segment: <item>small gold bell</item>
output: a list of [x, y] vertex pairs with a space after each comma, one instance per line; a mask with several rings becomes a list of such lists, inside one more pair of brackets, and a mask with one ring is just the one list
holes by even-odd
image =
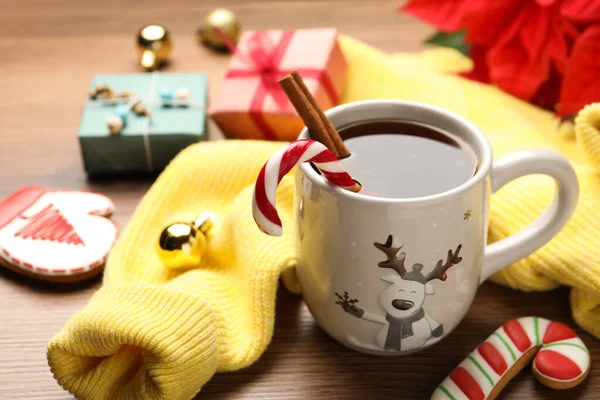
[[207, 15], [202, 25], [197, 32], [197, 38], [199, 42], [207, 46], [216, 50], [226, 50], [227, 46], [220, 35], [214, 30], [217, 28], [234, 44], [236, 44], [239, 38], [241, 30], [239, 20], [236, 14], [229, 10], [221, 8], [219, 8]]
[[139, 32], [137, 38], [137, 49], [140, 55], [140, 64], [141, 68], [147, 71], [154, 71], [161, 65], [166, 62], [170, 54], [172, 45], [169, 33], [163, 26], [155, 24], [144, 26]]
[[174, 269], [184, 269], [196, 267], [200, 264], [204, 252], [206, 248], [208, 231], [212, 228], [215, 219], [215, 215], [210, 212], [202, 213], [193, 223], [183, 222], [173, 223], [164, 229], [161, 234], [157, 246], [157, 253], [161, 261], [167, 268]]

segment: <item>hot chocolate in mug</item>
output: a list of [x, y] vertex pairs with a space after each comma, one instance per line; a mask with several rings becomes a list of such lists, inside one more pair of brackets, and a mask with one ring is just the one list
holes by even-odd
[[[576, 175], [567, 160], [552, 152], [537, 150], [517, 152], [493, 161], [491, 147], [483, 133], [465, 118], [435, 106], [401, 100], [372, 100], [346, 104], [334, 108], [325, 113], [340, 132], [346, 127], [370, 121], [401, 121], [427, 125], [449, 133], [466, 143], [478, 159], [476, 172], [462, 184], [442, 192], [422, 197], [386, 198], [351, 192], [329, 184], [308, 163], [300, 164], [296, 176], [297, 237], [299, 248], [298, 276], [305, 301], [319, 325], [333, 338], [352, 349], [375, 355], [398, 355], [411, 353], [430, 346], [444, 338], [457, 326], [468, 311], [480, 284], [494, 273], [525, 257], [549, 241], [568, 221], [576, 205], [578, 194]], [[527, 174], [546, 174], [556, 181], [556, 193], [549, 208], [522, 231], [490, 245], [486, 245], [491, 194], [511, 181]], [[306, 128], [300, 133], [300, 139], [311, 138]]]

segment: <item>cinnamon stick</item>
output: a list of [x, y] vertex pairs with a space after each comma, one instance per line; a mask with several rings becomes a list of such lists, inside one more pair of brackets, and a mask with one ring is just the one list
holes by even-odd
[[341, 137], [330, 121], [325, 115], [310, 92], [308, 90], [298, 72], [293, 72], [279, 81], [280, 85], [285, 92], [294, 107], [308, 128], [313, 138], [323, 144], [339, 158], [342, 159], [347, 157], [351, 154], [345, 146]]
[[309, 130], [313, 139], [319, 141], [335, 154], [339, 158], [337, 151], [322, 120], [320, 118], [318, 113], [306, 98], [303, 92], [291, 75], [288, 75], [278, 82], [284, 91]]
[[[292, 104], [310, 131], [312, 138], [320, 142], [331, 151], [339, 159], [348, 157], [351, 154], [345, 146], [341, 137], [331, 122], [325, 115], [316, 102], [312, 95], [308, 90], [298, 72], [293, 72], [279, 81], [280, 85], [290, 100]], [[355, 180], [355, 187], [347, 189], [354, 192], [359, 192], [362, 188], [361, 184]]]
[[337, 156], [341, 159], [349, 157], [350, 153], [346, 147], [340, 135], [331, 122], [325, 115], [323, 111], [319, 106], [314, 98], [306, 86], [303, 80], [297, 71], [293, 71], [290, 75], [292, 76], [308, 100], [319, 115], [327, 130], [329, 138], [331, 139], [337, 151]]

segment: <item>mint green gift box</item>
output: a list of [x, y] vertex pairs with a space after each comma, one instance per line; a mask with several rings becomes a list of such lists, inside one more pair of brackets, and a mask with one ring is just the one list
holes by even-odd
[[[116, 104], [108, 104], [100, 99], [96, 100], [88, 99], [83, 112], [79, 132], [79, 138], [85, 170], [89, 175], [142, 174], [158, 174], [183, 148], [206, 138], [206, 114], [207, 78], [205, 74], [197, 73], [153, 73], [98, 75], [94, 76], [89, 89], [94, 90], [97, 84], [108, 84], [114, 92], [134, 92], [136, 97], [141, 100], [143, 105], [151, 111], [151, 118], [136, 115], [132, 110], [127, 114], [127, 122], [120, 134], [111, 135], [107, 126], [107, 118], [115, 113], [118, 107], [123, 107], [127, 101]], [[176, 106], [164, 107], [161, 101], [161, 92], [165, 90], [173, 92], [180, 88], [187, 88], [190, 94], [188, 107]]]

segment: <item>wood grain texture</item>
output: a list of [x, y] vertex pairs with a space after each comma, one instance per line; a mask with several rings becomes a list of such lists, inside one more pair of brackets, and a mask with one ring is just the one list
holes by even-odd
[[[170, 27], [175, 45], [168, 71], [206, 71], [210, 77], [210, 94], [215, 95], [229, 57], [215, 54], [196, 45], [193, 34], [204, 14], [218, 6], [230, 7], [237, 12], [246, 28], [289, 28], [335, 26], [342, 32], [387, 51], [416, 51], [431, 29], [411, 18], [395, 13], [399, 1], [267, 0], [258, 1], [220, 0], [171, 1], [151, 4], [147, 1], [22, 0], [2, 3], [0, 20], [0, 198], [25, 184], [38, 184], [50, 189], [84, 189], [102, 192], [113, 198], [118, 208], [114, 218], [120, 227], [124, 226], [138, 202], [150, 185], [152, 180], [87, 181], [81, 163], [76, 133], [89, 82], [94, 73], [136, 72], [134, 34], [141, 25], [155, 21]], [[430, 349], [409, 357], [383, 358], [364, 356], [346, 349], [329, 338], [317, 327], [300, 298], [280, 289], [274, 339], [267, 352], [256, 364], [240, 372], [218, 375], [206, 385], [199, 398], [228, 399], [262, 398], [267, 399], [425, 399], [455, 366], [506, 319], [535, 314], [573, 324], [569, 311], [567, 289], [560, 289], [550, 293], [526, 294], [485, 283], [466, 319], [447, 339]], [[46, 344], [72, 314], [83, 307], [100, 285], [100, 279], [66, 287], [32, 281], [2, 269], [0, 275], [0, 399], [72, 399], [52, 378], [45, 358]], [[502, 399], [600, 399], [600, 378], [594, 366], [590, 378], [580, 386], [567, 392], [553, 392], [537, 383], [527, 369], [507, 386]], [[600, 359], [600, 343], [587, 334], [581, 334], [595, 361]], [[210, 126], [212, 139], [221, 137], [214, 126]]]

